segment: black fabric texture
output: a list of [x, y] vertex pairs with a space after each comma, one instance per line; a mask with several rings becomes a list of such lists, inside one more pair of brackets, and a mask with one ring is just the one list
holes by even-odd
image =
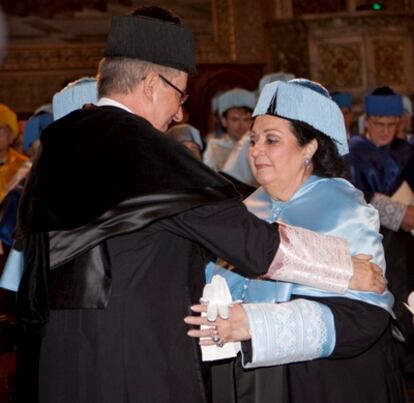
[[397, 403], [407, 402], [407, 397], [404, 382], [398, 367], [396, 351], [392, 338], [389, 314], [381, 308], [365, 303], [342, 298], [306, 298], [325, 304], [330, 308], [334, 316], [336, 337], [335, 347], [330, 357], [306, 362], [287, 365], [287, 377], [289, 393], [289, 402], [295, 403], [312, 402], [316, 401], [322, 403], [338, 402], [375, 403]]
[[[34, 165], [23, 194], [20, 210], [20, 225], [23, 232], [57, 231], [74, 229], [88, 224], [129, 198], [148, 197], [154, 198], [196, 192], [213, 201], [239, 197], [229, 182], [198, 161], [177, 142], [155, 129], [149, 122], [142, 118], [118, 108], [107, 106], [78, 110], [51, 124], [41, 135], [41, 153]], [[168, 203], [173, 204], [171, 198]]]
[[242, 195], [243, 199], [245, 199], [253, 193], [256, 189], [255, 187], [251, 186], [240, 181], [234, 177], [224, 172], [219, 172], [223, 177], [232, 183], [240, 194]]
[[[110, 238], [106, 242], [111, 268], [112, 284], [110, 300], [106, 309], [51, 309], [43, 342], [40, 363], [40, 403], [105, 403], [122, 402], [157, 403], [204, 403], [202, 380], [198, 354], [198, 341], [187, 336], [188, 327], [182, 319], [190, 313], [190, 305], [198, 301], [204, 282], [204, 268], [211, 254], [221, 256], [228, 261], [241, 266], [244, 272], [264, 273], [271, 262], [277, 249], [277, 228], [264, 222], [248, 212], [245, 206], [237, 201], [224, 201], [187, 210], [176, 215], [158, 220], [138, 231]], [[59, 268], [50, 272], [50, 276], [59, 272]]]
[[[254, 369], [243, 369], [239, 364], [241, 359], [233, 360], [228, 368], [232, 369], [229, 376], [228, 369], [221, 369], [217, 376], [217, 367], [212, 366], [213, 378], [217, 385], [213, 390], [213, 403], [333, 403], [408, 403], [404, 383], [399, 370], [396, 355], [395, 346], [392, 339], [389, 314], [381, 308], [362, 302], [339, 297], [330, 298], [293, 296], [316, 301], [329, 307], [334, 316], [336, 343], [331, 356], [314, 360]], [[243, 352], [249, 352], [249, 343], [242, 343]], [[224, 366], [218, 363], [218, 369]]]
[[[238, 200], [240, 196], [231, 184], [191, 156], [179, 143], [157, 131], [145, 120], [118, 108], [110, 107], [92, 108], [76, 111], [50, 125], [43, 133], [41, 139], [42, 152], [36, 161], [23, 194], [19, 214], [20, 230], [26, 240], [25, 255], [30, 256], [35, 243], [42, 237], [48, 240], [38, 245], [38, 254], [42, 259], [28, 260], [18, 296], [19, 314], [23, 323], [46, 323], [45, 312], [36, 312], [37, 304], [30, 304], [26, 292], [31, 289], [30, 299], [44, 292], [48, 274], [43, 263], [48, 256], [47, 266], [53, 268], [65, 266], [53, 279], [64, 284], [71, 280], [68, 266], [77, 267], [78, 275], [81, 267], [92, 270], [76, 280], [78, 301], [68, 301], [61, 292], [41, 298], [46, 299], [59, 297], [59, 301], [51, 299], [52, 305], [62, 308], [106, 306], [109, 298], [110, 280], [109, 270], [101, 269], [107, 274], [96, 277], [100, 270], [90, 262], [105, 262], [102, 248], [94, 248], [108, 238], [141, 229], [158, 219], [167, 217], [189, 209], [223, 200]], [[90, 276], [101, 279], [91, 291], [88, 280]]]
[[[21, 201], [19, 212], [19, 232], [25, 256], [25, 267], [17, 297], [17, 317], [19, 328], [18, 362], [23, 363], [23, 355], [28, 360], [39, 355], [40, 342], [50, 315], [50, 309], [107, 308], [112, 291], [112, 274], [107, 259], [104, 243], [109, 238], [139, 230], [160, 219], [200, 206], [226, 200], [239, 200], [240, 196], [231, 184], [196, 160], [178, 143], [158, 131], [144, 119], [115, 107], [92, 107], [72, 113], [50, 125], [43, 133], [41, 139], [41, 152], [29, 176]], [[35, 360], [27, 371], [19, 370], [19, 383], [36, 384]], [[50, 271], [51, 261], [55, 270]]]
[[107, 41], [107, 45], [104, 56], [117, 57], [135, 58], [161, 65], [171, 67], [186, 72], [191, 75], [196, 74], [195, 53], [192, 32], [184, 26], [170, 22], [155, 20], [149, 18], [132, 16], [116, 16], [112, 18], [111, 26]]

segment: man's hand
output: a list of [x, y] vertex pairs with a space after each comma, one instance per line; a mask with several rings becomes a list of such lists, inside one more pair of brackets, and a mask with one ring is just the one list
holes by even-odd
[[350, 281], [349, 285], [349, 289], [361, 291], [366, 291], [375, 292], [381, 294], [385, 291], [387, 283], [382, 271], [377, 265], [371, 262], [372, 256], [360, 254], [352, 257], [353, 267], [353, 275]]

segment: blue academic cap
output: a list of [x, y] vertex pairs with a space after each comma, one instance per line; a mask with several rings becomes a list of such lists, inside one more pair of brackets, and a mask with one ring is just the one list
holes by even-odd
[[305, 123], [333, 140], [340, 154], [344, 155], [349, 152], [346, 132], [343, 115], [337, 104], [333, 102], [327, 90], [318, 83], [305, 79], [295, 79], [288, 82], [277, 81], [266, 85], [261, 93], [257, 104], [253, 114], [254, 117], [261, 115], [269, 114], [290, 120]]
[[91, 103], [96, 103], [98, 98], [97, 87], [97, 82], [95, 78], [87, 77], [75, 81], [69, 84], [64, 88], [53, 96], [53, 112], [54, 120], [57, 120], [75, 110], [80, 109], [86, 104]]
[[341, 108], [351, 108], [352, 106], [352, 96], [350, 93], [346, 92], [334, 92], [332, 93], [331, 94], [332, 100]]
[[175, 125], [167, 130], [166, 134], [171, 136], [175, 138], [179, 142], [189, 141], [194, 143], [198, 145], [202, 151], [204, 147], [199, 130], [193, 126], [189, 124], [179, 124]]
[[385, 86], [377, 88], [365, 97], [365, 111], [367, 116], [401, 116], [403, 113], [403, 104], [402, 97], [394, 92], [390, 87]]
[[215, 114], [218, 113], [219, 107], [219, 99], [223, 93], [223, 91], [220, 91], [214, 95], [211, 100], [211, 112]]
[[252, 92], [241, 88], [235, 88], [224, 93], [219, 97], [218, 102], [218, 111], [220, 115], [229, 109], [234, 108], [238, 108], [245, 107], [253, 110], [256, 104], [257, 99], [256, 94]]
[[53, 122], [53, 115], [49, 112], [42, 111], [29, 118], [25, 125], [24, 129], [23, 146], [23, 150], [27, 153], [30, 147], [35, 141], [39, 139], [39, 137], [42, 132], [47, 126]]

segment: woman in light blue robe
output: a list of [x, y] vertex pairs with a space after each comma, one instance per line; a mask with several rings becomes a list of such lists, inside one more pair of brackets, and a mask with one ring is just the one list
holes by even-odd
[[[228, 403], [377, 402], [405, 402], [406, 396], [403, 383], [396, 364], [390, 326], [393, 298], [389, 291], [379, 294], [349, 290], [344, 294], [287, 282], [245, 278], [212, 262], [206, 267], [207, 281], [215, 274], [221, 274], [227, 280], [234, 300], [241, 300], [243, 304], [231, 308], [229, 320], [218, 319], [209, 323], [200, 318], [198, 323], [211, 324], [222, 342], [242, 341], [241, 353], [236, 361], [213, 366], [213, 403]], [[335, 161], [340, 162], [332, 148], [342, 155], [347, 153], [346, 135], [342, 116], [326, 91], [306, 80], [294, 80], [288, 83], [272, 83], [265, 87], [254, 113], [256, 120], [252, 128], [250, 158], [253, 172], [262, 186], [245, 201], [247, 208], [259, 217], [271, 223], [277, 221], [345, 239], [348, 243], [351, 254], [364, 253], [373, 257], [373, 261], [385, 272], [385, 265], [377, 211], [365, 202], [362, 193], [335, 172]], [[277, 181], [285, 181], [288, 192], [277, 199], [272, 193]], [[317, 267], [319, 262], [309, 255], [307, 261], [298, 262], [303, 266]], [[296, 139], [281, 132], [290, 126], [286, 122], [290, 123]], [[314, 133], [313, 140], [305, 139], [309, 131]], [[304, 166], [301, 170], [298, 158], [303, 158]], [[325, 246], [316, 244], [315, 248], [320, 252]], [[196, 311], [206, 310], [203, 306], [195, 306]], [[191, 336], [201, 335], [196, 331], [190, 331]], [[207, 345], [212, 341], [206, 340], [199, 343]]]

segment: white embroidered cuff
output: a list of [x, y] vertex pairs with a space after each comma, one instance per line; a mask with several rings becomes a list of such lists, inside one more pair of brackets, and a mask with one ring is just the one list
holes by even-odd
[[397, 201], [393, 201], [390, 197], [380, 193], [375, 193], [370, 203], [377, 209], [379, 213], [380, 221], [381, 225], [393, 231], [398, 231], [400, 228], [403, 219], [406, 212], [407, 206]]
[[349, 251], [348, 243], [343, 239], [335, 237], [323, 235], [301, 228], [279, 223], [280, 243], [276, 256], [270, 266], [269, 271], [263, 276], [266, 278], [306, 285], [324, 290], [331, 291], [343, 294], [347, 291], [350, 280], [353, 274], [353, 269], [352, 260]]
[[243, 305], [248, 317], [252, 339], [252, 362], [242, 364], [246, 368], [255, 368], [315, 359], [329, 356], [333, 351], [336, 339], [333, 315], [330, 309], [326, 306], [317, 302], [299, 299], [290, 302], [277, 304], [270, 303], [248, 304]]

